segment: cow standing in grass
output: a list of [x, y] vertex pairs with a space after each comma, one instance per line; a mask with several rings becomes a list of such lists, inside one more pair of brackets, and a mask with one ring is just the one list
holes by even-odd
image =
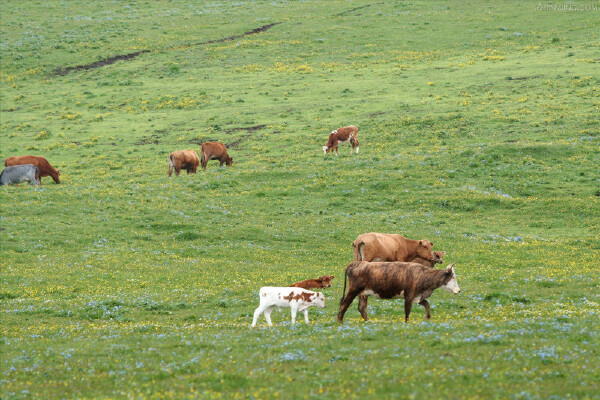
[[43, 177], [50, 176], [58, 185], [60, 182], [60, 171], [54, 168], [44, 157], [38, 156], [12, 156], [14, 157], [9, 157], [4, 160], [4, 165], [7, 167], [11, 166], [31, 164], [38, 168], [38, 171], [36, 177], [37, 182], [41, 185], [41, 178]]
[[33, 185], [37, 185], [40, 183], [35, 179], [39, 172], [37, 167], [31, 164], [26, 164], [24, 165], [19, 165], [6, 167], [0, 174], [0, 185], [6, 185], [15, 184], [27, 181]]
[[201, 162], [203, 170], [206, 170], [207, 162], [214, 159], [219, 160], [221, 167], [224, 163], [228, 166], [232, 165], [234, 159], [227, 154], [226, 146], [224, 144], [217, 142], [208, 142], [202, 144], [201, 157]]
[[294, 287], [262, 287], [259, 292], [260, 302], [259, 307], [255, 310], [252, 325], [252, 327], [256, 326], [257, 321], [261, 313], [264, 313], [265, 318], [269, 326], [272, 326], [270, 315], [272, 311], [275, 307], [280, 308], [290, 308], [291, 312], [291, 320], [293, 325], [295, 322], [297, 311], [303, 312], [305, 318], [305, 322], [309, 324], [308, 313], [308, 307], [313, 306], [325, 307], [325, 301], [323, 293], [314, 292], [300, 288]]
[[356, 155], [359, 151], [358, 132], [358, 127], [351, 125], [350, 126], [339, 128], [331, 132], [329, 136], [328, 141], [323, 147], [324, 155], [326, 155], [329, 151], [333, 152], [334, 150], [337, 156], [338, 154], [338, 143], [344, 143], [349, 142], [351, 145], [350, 155], [354, 151], [352, 150], [356, 149]]
[[181, 151], [176, 151], [170, 154], [169, 159], [169, 169], [168, 176], [170, 177], [174, 168], [177, 177], [183, 168], [187, 171], [187, 174], [196, 173], [200, 161], [198, 155], [195, 151], [191, 150], [185, 150]]
[[359, 235], [353, 244], [354, 261], [403, 261], [408, 262], [412, 261], [418, 257], [431, 262], [435, 262], [435, 258], [431, 250], [434, 244], [426, 239], [418, 240], [408, 239], [398, 234], [390, 234], [384, 233], [372, 232]]
[[360, 313], [364, 320], [367, 321], [367, 296], [373, 296], [383, 299], [405, 298], [405, 321], [408, 322], [413, 302], [417, 302], [426, 308], [426, 319], [431, 319], [430, 306], [427, 300], [434, 290], [441, 287], [455, 294], [460, 292], [452, 263], [445, 269], [438, 270], [415, 263], [399, 262], [358, 262], [354, 261], [346, 267], [344, 289], [346, 293], [346, 279], [348, 283], [348, 291], [341, 300], [337, 320], [342, 323], [345, 313], [355, 297], [360, 296], [358, 307]]

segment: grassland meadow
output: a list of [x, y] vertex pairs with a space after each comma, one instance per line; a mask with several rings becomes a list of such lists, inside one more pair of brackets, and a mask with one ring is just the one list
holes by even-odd
[[[533, 1], [209, 1], [5, 1], [0, 4], [0, 158], [27, 154], [43, 156], [62, 172], [60, 185], [45, 177], [41, 186], [0, 186], [0, 399], [405, 399], [428, 398], [477, 399], [600, 399], [600, 327], [600, 4], [594, 0], [553, 3]], [[457, 296], [440, 290], [431, 295], [432, 319], [424, 322], [424, 308], [414, 305], [410, 323], [403, 323], [403, 300], [369, 300], [369, 322], [362, 321], [354, 303], [340, 326], [336, 321], [346, 265], [352, 261], [352, 240], [370, 231], [399, 233], [412, 239], [429, 238], [455, 267], [462, 292]], [[322, 275], [335, 275], [331, 288], [324, 289], [326, 308], [310, 308], [310, 323], [291, 324], [288, 310], [273, 313], [273, 328], [260, 319], [257, 328], [250, 328], [260, 286], [283, 286]], [[168, 155], [174, 150], [193, 149], [210, 140], [225, 143], [235, 163], [229, 168], [210, 161], [205, 172], [168, 177]], [[347, 144], [340, 144], [340, 156], [323, 156], [322, 147], [332, 129], [351, 124], [359, 127], [360, 153], [351, 155]]]

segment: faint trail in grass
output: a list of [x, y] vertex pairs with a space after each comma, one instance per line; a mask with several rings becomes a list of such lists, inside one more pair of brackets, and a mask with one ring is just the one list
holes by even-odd
[[76, 66], [63, 68], [61, 67], [57, 68], [54, 75], [62, 76], [66, 75], [72, 71], [88, 70], [98, 68], [103, 66], [110, 65], [118, 61], [125, 60], [125, 61], [130, 60], [142, 54], [151, 51], [149, 50], [142, 50], [137, 52], [121, 55], [119, 55], [100, 60], [90, 64]]
[[349, 10], [333, 15], [335, 16], [342, 16], [358, 10], [370, 7], [377, 4], [384, 4], [382, 3], [373, 3], [375, 4], [370, 4], [353, 8]]
[[[253, 132], [257, 130], [261, 130], [267, 126], [266, 124], [261, 124], [253, 126], [245, 127], [240, 127], [225, 129], [224, 132], [228, 134], [239, 131], [246, 131], [247, 133], [241, 136], [232, 142], [224, 143], [227, 148], [235, 148], [239, 146], [243, 141], [251, 137]], [[191, 140], [190, 139], [190, 143], [198, 145], [202, 145], [202, 143], [214, 141], [219, 141], [216, 139], [205, 138], [201, 139], [195, 138]]]
[[[110, 65], [118, 61], [126, 61], [131, 60], [144, 53], [151, 52], [147, 49], [127, 54], [119, 55], [99, 60], [90, 64], [80, 65], [66, 68], [60, 67], [57, 68], [54, 73], [55, 76], [63, 76], [73, 71], [89, 70], [102, 67], [108, 65]], [[274, 22], [276, 23], [267, 24], [239, 35], [234, 35], [223, 38], [196, 43], [195, 45], [202, 45], [232, 41], [244, 37], [264, 32], [276, 25], [280, 24], [280, 22]]]
[[224, 38], [211, 40], [203, 42], [196, 43], [195, 45], [204, 45], [208, 44], [219, 43], [235, 40], [243, 37], [252, 35], [264, 32], [277, 25], [281, 22], [274, 22], [276, 23], [267, 24], [260, 27], [244, 33], [239, 35], [234, 35]]

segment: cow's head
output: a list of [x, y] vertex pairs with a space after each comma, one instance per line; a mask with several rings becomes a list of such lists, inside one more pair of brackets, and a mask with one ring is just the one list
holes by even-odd
[[448, 265], [444, 272], [445, 274], [445, 282], [446, 282], [443, 286], [444, 289], [454, 294], [456, 294], [460, 293], [460, 289], [457, 282], [455, 272], [453, 267], [455, 263]]
[[323, 147], [324, 155], [326, 155], [328, 151], [330, 151], [332, 148], [334, 144], [335, 138], [336, 133], [337, 135], [337, 130], [333, 130], [330, 135], [327, 142]]
[[322, 287], [326, 288], [331, 286], [331, 280], [334, 279], [334, 276], [321, 276], [318, 280], [321, 282], [322, 286]]
[[424, 239], [419, 241], [417, 248], [417, 256], [423, 259], [433, 262], [435, 261], [435, 258], [433, 253], [431, 250], [434, 245], [433, 243], [426, 239]]
[[443, 264], [443, 256], [447, 253], [444, 251], [435, 251], [436, 252], [433, 252], [435, 263]]
[[325, 308], [325, 298], [323, 293], [317, 292], [316, 292], [314, 297], [311, 302], [313, 305], [318, 306], [322, 308]]
[[56, 170], [56, 168], [54, 171], [50, 171], [50, 174], [52, 178], [55, 182], [55, 183], [59, 184], [60, 182], [60, 177], [59, 179], [60, 174], [60, 170]]
[[232, 157], [228, 157], [225, 162], [226, 162], [226, 165], [229, 166], [233, 164], [233, 159]]

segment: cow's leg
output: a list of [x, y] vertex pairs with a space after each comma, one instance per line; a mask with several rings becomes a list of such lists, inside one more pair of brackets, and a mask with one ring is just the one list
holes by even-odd
[[272, 326], [271, 314], [274, 308], [274, 306], [270, 306], [269, 308], [268, 306], [264, 312], [264, 314], [265, 318], [269, 326]]
[[421, 305], [425, 308], [426, 314], [426, 318], [424, 319], [429, 320], [431, 317], [430, 310], [430, 306], [429, 302], [425, 299], [423, 299], [418, 303]]
[[367, 310], [368, 296], [362, 295], [359, 296], [358, 308], [359, 312], [361, 315], [364, 321], [368, 321], [367, 312]]
[[296, 317], [297, 313], [297, 307], [296, 307], [292, 305], [290, 308], [291, 310], [291, 323], [294, 324], [295, 322]]
[[409, 317], [412, 306], [412, 299], [405, 299], [405, 322], [407, 322], [409, 321]]
[[347, 295], [341, 300], [340, 305], [340, 307], [337, 318], [340, 323], [342, 323], [344, 315], [347, 310], [352, 303], [354, 299], [362, 290], [363, 289], [357, 290], [353, 290], [349, 287]]
[[308, 309], [303, 310], [302, 312], [304, 315], [305, 323], [309, 323], [308, 313]]
[[357, 140], [355, 140], [356, 152], [357, 155], [359, 152], [359, 141]]
[[[265, 309], [266, 308], [262, 305], [258, 305], [260, 306], [255, 310], [252, 325], [250, 326], [255, 327], [258, 319], [260, 315]], [[266, 318], [266, 315], [265, 316]]]

